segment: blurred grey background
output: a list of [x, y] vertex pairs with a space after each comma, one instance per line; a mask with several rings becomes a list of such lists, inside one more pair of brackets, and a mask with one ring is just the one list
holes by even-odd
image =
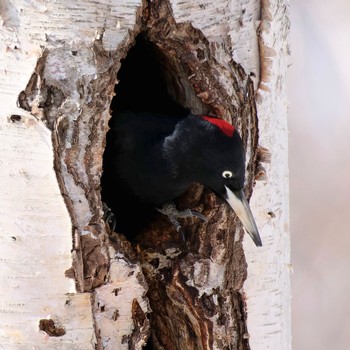
[[292, 296], [293, 350], [350, 350], [350, 234], [349, 230], [350, 206], [350, 0], [323, 1], [319, 0], [292, 0], [290, 4], [291, 10], [291, 65], [289, 69], [289, 93], [290, 109], [289, 113], [290, 145], [290, 188], [292, 244], [292, 262], [294, 266], [294, 273], [292, 277]]

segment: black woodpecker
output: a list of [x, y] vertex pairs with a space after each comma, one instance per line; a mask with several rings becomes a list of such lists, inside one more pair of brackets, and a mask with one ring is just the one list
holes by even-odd
[[[129, 218], [133, 211], [133, 203], [137, 203], [154, 208], [167, 215], [179, 230], [176, 217], [195, 216], [205, 219], [200, 213], [193, 211], [178, 211], [172, 206], [167, 205], [187, 190], [191, 183], [196, 182], [205, 185], [227, 202], [234, 211], [257, 246], [262, 244], [257, 227], [248, 203], [243, 193], [245, 174], [245, 160], [244, 151], [241, 139], [236, 129], [228, 123], [220, 119], [206, 116], [195, 116], [190, 114], [178, 115], [124, 112], [119, 114], [112, 120], [107, 138], [108, 146], [104, 160], [104, 171], [102, 181], [102, 196], [116, 216], [117, 226], [124, 214]], [[118, 206], [115, 201], [116, 196], [124, 202]], [[130, 199], [129, 205], [125, 203], [125, 197]], [[128, 213], [122, 213], [127, 209]]]

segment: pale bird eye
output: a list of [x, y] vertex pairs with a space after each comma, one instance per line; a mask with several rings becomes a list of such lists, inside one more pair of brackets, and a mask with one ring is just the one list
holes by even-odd
[[233, 177], [233, 173], [230, 171], [224, 171], [222, 174], [223, 177], [226, 178], [232, 178]]

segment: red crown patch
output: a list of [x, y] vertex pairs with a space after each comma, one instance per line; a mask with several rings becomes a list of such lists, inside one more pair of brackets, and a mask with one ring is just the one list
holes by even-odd
[[202, 116], [201, 118], [207, 121], [216, 126], [225, 134], [230, 137], [232, 137], [235, 129], [232, 125], [225, 121], [221, 119], [207, 116]]

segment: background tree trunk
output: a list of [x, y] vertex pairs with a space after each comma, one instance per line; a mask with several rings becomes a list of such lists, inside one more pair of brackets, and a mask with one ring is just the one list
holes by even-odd
[[[286, 103], [284, 83], [286, 68], [288, 23], [285, 1], [218, 1], [214, 3], [166, 1], [138, 2], [72, 2], [47, 3], [37, 0], [29, 3], [15, 0], [1, 2], [0, 100], [2, 107], [0, 122], [0, 180], [3, 185], [0, 216], [1, 282], [0, 344], [7, 349], [139, 349], [147, 343], [150, 349], [250, 349], [249, 338], [255, 349], [290, 349], [289, 288], [289, 262]], [[110, 236], [103, 220], [100, 181], [105, 140], [117, 73], [124, 58], [140, 33], [154, 46], [168, 92], [177, 103], [196, 113], [212, 113], [236, 125], [240, 130], [247, 152], [247, 195], [251, 194], [256, 178], [262, 179], [252, 199], [264, 245], [264, 249], [256, 249], [250, 241], [245, 244], [250, 276], [244, 288], [247, 266], [242, 245], [243, 230], [231, 211], [219, 202], [213, 194], [199, 186], [193, 186], [179, 203], [202, 210], [209, 219], [208, 223], [187, 220], [183, 225], [187, 233], [186, 245], [177, 244], [172, 227], [160, 217], [133, 245], [116, 232]], [[266, 160], [266, 152], [258, 143], [272, 152], [272, 162], [266, 166], [268, 179], [260, 162]]]

